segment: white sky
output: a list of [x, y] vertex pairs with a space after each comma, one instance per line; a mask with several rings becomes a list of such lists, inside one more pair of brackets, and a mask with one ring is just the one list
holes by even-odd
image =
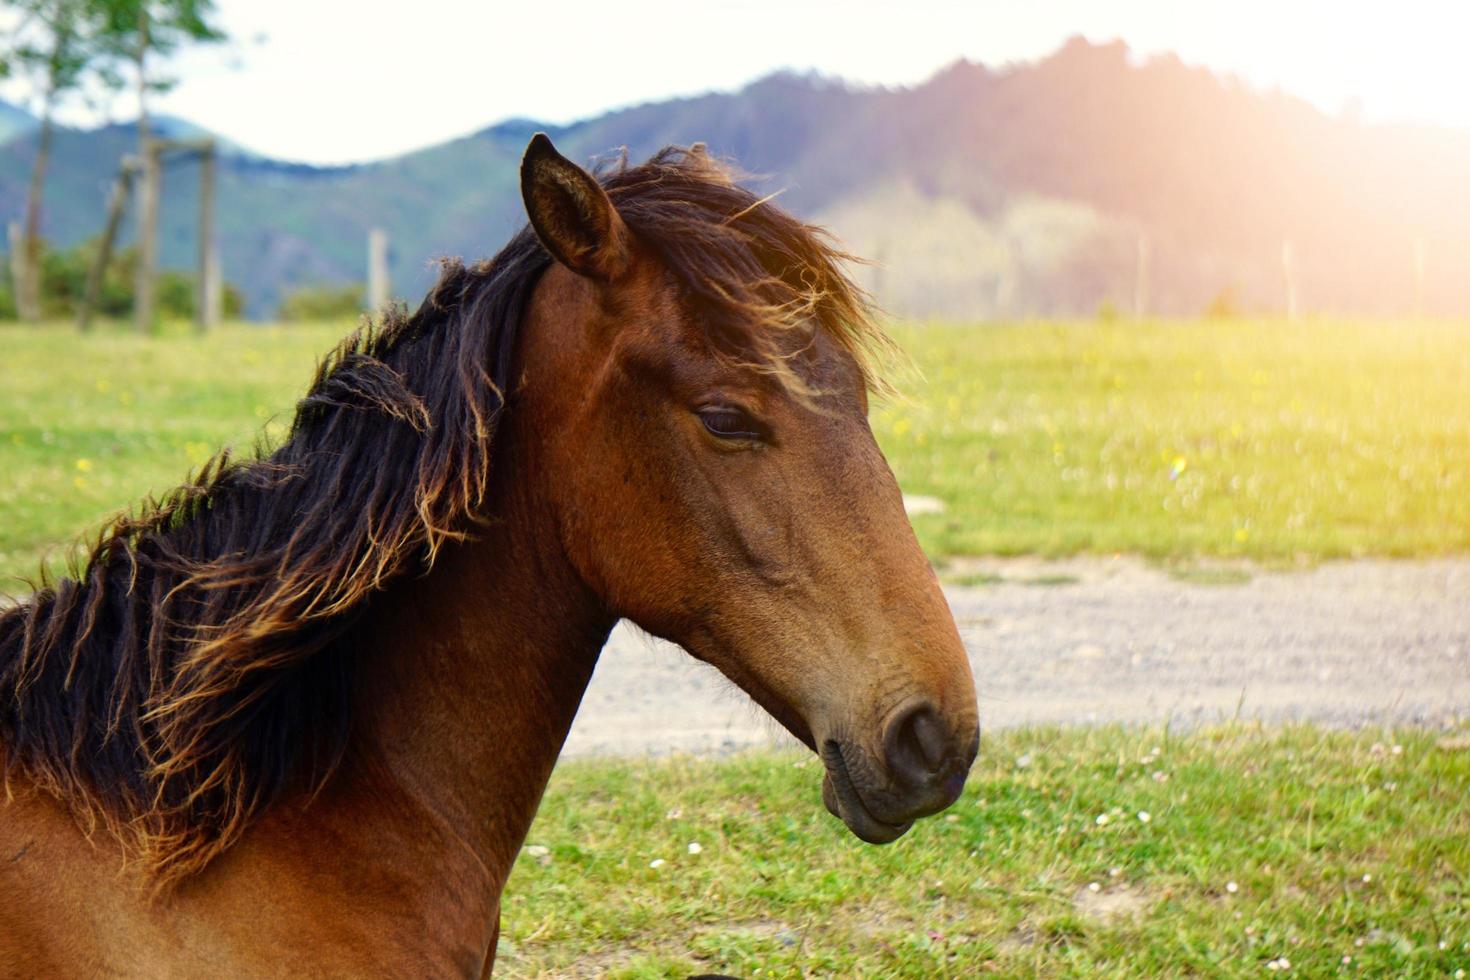
[[[1121, 38], [1140, 56], [1173, 50], [1187, 61], [1239, 75], [1260, 88], [1281, 87], [1335, 113], [1355, 101], [1365, 118], [1470, 126], [1470, 58], [1463, 54], [1470, 9], [1462, 0], [1337, 0], [1028, 0], [865, 2], [858, 0], [549, 0], [539, 3], [462, 0], [377, 0], [217, 0], [222, 22], [237, 40], [228, 49], [191, 53], [176, 65], [183, 80], [173, 92], [155, 100], [155, 110], [188, 118], [252, 149], [277, 157], [321, 163], [375, 159], [460, 136], [514, 115], [562, 123], [628, 104], [714, 90], [730, 90], [778, 68], [810, 69], [868, 84], [914, 84], [961, 56], [995, 65], [1044, 56], [1076, 32], [1098, 41]], [[136, 111], [131, 99], [119, 98], [109, 116], [128, 119]], [[70, 123], [98, 121], [99, 114], [75, 107], [65, 114]], [[0, 92], [11, 99], [26, 94], [12, 84]]]

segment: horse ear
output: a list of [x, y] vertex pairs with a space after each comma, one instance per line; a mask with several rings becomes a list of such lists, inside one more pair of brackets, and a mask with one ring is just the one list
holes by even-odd
[[545, 133], [536, 133], [528, 146], [521, 165], [521, 186], [524, 205], [537, 236], [554, 258], [578, 274], [600, 280], [612, 280], [626, 268], [628, 261], [628, 239], [627, 230], [607, 193], [589, 173], [559, 154]]

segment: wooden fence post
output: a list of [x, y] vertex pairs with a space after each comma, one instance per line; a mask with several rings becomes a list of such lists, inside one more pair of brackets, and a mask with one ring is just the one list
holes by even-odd
[[201, 333], [218, 326], [221, 316], [222, 289], [218, 280], [221, 274], [217, 241], [215, 239], [215, 209], [216, 151], [214, 142], [210, 140], [200, 145], [200, 185], [198, 239], [198, 265], [196, 287], [196, 326]]
[[150, 333], [155, 327], [156, 313], [155, 292], [157, 268], [157, 245], [159, 198], [161, 191], [161, 144], [150, 137], [144, 144], [138, 214], [138, 264], [135, 288], [134, 310], [135, 326], [140, 333]]
[[386, 229], [374, 228], [369, 231], [368, 244], [367, 302], [370, 314], [379, 315], [388, 305], [391, 298], [391, 290], [388, 267], [388, 253], [389, 241]]
[[1015, 302], [1016, 286], [1016, 262], [1015, 251], [1010, 235], [1002, 237], [1001, 265], [997, 275], [994, 301], [995, 319], [1003, 320], [1010, 316]]
[[19, 308], [21, 295], [26, 288], [26, 258], [24, 251], [26, 244], [21, 224], [13, 220], [7, 226], [10, 272], [12, 287], [12, 295], [15, 297]]
[[1294, 248], [1291, 240], [1283, 240], [1281, 250], [1281, 259], [1285, 291], [1286, 318], [1290, 321], [1295, 321], [1298, 317], [1298, 295], [1297, 274]]
[[80, 331], [88, 330], [99, 301], [103, 282], [124, 212], [131, 193], [133, 180], [141, 166], [137, 157], [128, 156], [123, 159], [109, 199], [107, 217], [98, 252], [89, 270], [85, 294], [77, 315], [77, 325]]
[[1414, 302], [1414, 318], [1422, 319], [1425, 314], [1425, 301], [1427, 262], [1427, 250], [1425, 240], [1421, 237], [1415, 239], [1413, 246]]
[[1150, 278], [1151, 244], [1149, 237], [1145, 234], [1140, 234], [1137, 241], [1137, 250], [1134, 291], [1134, 319], [1143, 320], [1148, 315]]
[[42, 299], [42, 260], [39, 240], [26, 232], [23, 224], [13, 223], [8, 228], [10, 242], [12, 293], [18, 318], [23, 322], [34, 324], [40, 322], [43, 316]]

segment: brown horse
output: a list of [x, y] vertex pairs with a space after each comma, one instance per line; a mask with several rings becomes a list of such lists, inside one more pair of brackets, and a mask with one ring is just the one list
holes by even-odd
[[904, 516], [899, 492], [866, 423], [870, 350], [883, 341], [824, 235], [741, 188], [697, 146], [593, 178], [536, 136], [521, 167], [530, 224], [490, 263], [448, 267], [418, 311], [348, 339], [322, 367], [280, 448], [245, 464], [216, 460], [196, 482], [111, 527], [75, 575], [0, 615], [0, 734], [9, 800], [0, 802], [0, 973], [19, 976], [483, 975], [493, 962], [501, 893], [606, 637], [621, 616], [713, 663], [825, 761], [824, 802], [864, 841], [887, 842], [957, 798], [978, 746], [971, 670], [941, 592]]

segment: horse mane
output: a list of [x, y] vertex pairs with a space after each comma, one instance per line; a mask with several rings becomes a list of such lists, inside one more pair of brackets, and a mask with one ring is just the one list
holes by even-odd
[[[114, 520], [68, 576], [0, 614], [0, 745], [7, 788], [15, 775], [64, 802], [89, 835], [99, 825], [116, 835], [162, 888], [198, 871], [239, 838], [255, 816], [291, 791], [320, 788], [347, 750], [354, 664], [344, 634], [395, 579], [430, 568], [442, 543], [472, 535], [487, 493], [496, 430], [507, 405], [520, 323], [539, 279], [552, 260], [528, 228], [521, 229], [494, 259], [471, 267], [450, 261], [416, 313], [391, 312], [348, 337], [322, 362], [282, 445], [241, 462], [221, 452], [189, 483]], [[868, 354], [883, 343], [864, 296], [842, 272], [843, 255], [820, 233], [752, 194], [700, 149], [667, 148], [641, 166], [618, 165], [598, 176], [633, 234], [668, 267], [700, 325], [726, 354], [800, 390], [800, 374], [791, 368], [793, 330], [824, 330], [855, 355], [872, 385]]]

